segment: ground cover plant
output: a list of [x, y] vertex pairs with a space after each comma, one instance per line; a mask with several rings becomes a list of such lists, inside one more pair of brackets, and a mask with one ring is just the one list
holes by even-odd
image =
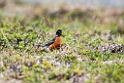
[[[71, 10], [60, 6], [59, 10], [52, 12], [47, 8], [43, 8], [39, 5], [28, 5], [17, 3], [13, 9], [8, 6], [10, 5], [1, 6], [0, 15], [0, 73], [0, 83], [11, 83], [15, 82], [24, 83], [66, 83], [64, 82], [71, 83], [124, 83], [124, 52], [124, 10], [108, 9], [101, 8], [96, 10], [90, 9], [83, 10], [79, 9], [75, 9]], [[35, 46], [38, 44], [43, 44], [50, 40], [54, 37], [56, 29], [63, 29], [63, 35], [62, 37], [63, 41], [63, 47], [59, 50], [54, 50], [50, 52], [45, 52], [42, 47]], [[12, 12], [10, 14], [10, 8]], [[18, 10], [17, 12], [16, 7]]]

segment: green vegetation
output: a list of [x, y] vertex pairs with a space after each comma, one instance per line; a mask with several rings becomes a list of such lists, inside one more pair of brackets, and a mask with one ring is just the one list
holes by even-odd
[[[88, 83], [124, 83], [124, 55], [124, 33], [123, 29], [123, 25], [119, 24], [124, 18], [124, 13], [122, 10], [120, 14], [111, 12], [103, 14], [106, 10], [104, 8], [104, 12], [99, 9], [97, 10], [69, 10], [68, 11], [61, 8], [58, 12], [53, 13], [49, 13], [47, 9], [40, 9], [40, 6], [36, 7], [34, 13], [30, 14], [32, 15], [27, 17], [25, 12], [24, 16], [20, 14], [16, 14], [13, 16], [5, 16], [3, 12], [7, 12], [6, 8], [0, 11], [0, 68], [0, 83], [3, 83], [15, 79], [15, 81], [25, 83], [66, 83], [64, 82], [71, 83], [78, 83], [76, 82], [83, 83], [81, 82]], [[63, 45], [60, 50], [56, 50], [49, 52], [42, 51], [42, 47], [38, 47], [34, 45], [35, 43], [39, 44], [43, 44], [52, 39], [54, 37], [56, 29], [63, 29], [63, 35], [62, 37], [63, 41]], [[32, 7], [32, 13], [33, 11], [34, 7]], [[42, 12], [36, 12], [36, 10]], [[113, 11], [117, 12], [116, 10]], [[114, 10], [109, 10], [112, 11]]]

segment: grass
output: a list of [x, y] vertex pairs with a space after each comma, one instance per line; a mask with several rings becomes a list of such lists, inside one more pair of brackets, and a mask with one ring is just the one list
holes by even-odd
[[[123, 45], [122, 46], [121, 50], [113, 51], [109, 51], [110, 48], [114, 48], [110, 44], [115, 42], [115, 45], [124, 44], [124, 38], [123, 33], [119, 33], [117, 29], [118, 25], [118, 20], [122, 20], [123, 16], [123, 10], [121, 15], [115, 15], [115, 16], [110, 13], [103, 15], [101, 10], [84, 11], [76, 10], [72, 11], [68, 11], [60, 10], [58, 15], [46, 13], [45, 15], [40, 12], [37, 14], [32, 14], [32, 17], [21, 17], [21, 15], [9, 16], [5, 17], [2, 13], [0, 17], [1, 18], [0, 25], [0, 83], [3, 83], [15, 79], [15, 81], [25, 83], [61, 83], [59, 82], [66, 83], [64, 82], [71, 83], [77, 82], [92, 83], [123, 83], [124, 73], [124, 69], [123, 71], [124, 65], [124, 58]], [[63, 40], [63, 45], [61, 50], [55, 50], [51, 52], [47, 52], [41, 51], [42, 47], [38, 48], [34, 46], [34, 43], [45, 43], [50, 40], [54, 36], [57, 29], [63, 29], [63, 34], [62, 38]], [[107, 51], [103, 51], [102, 47], [106, 47]], [[109, 37], [113, 37], [110, 40]]]

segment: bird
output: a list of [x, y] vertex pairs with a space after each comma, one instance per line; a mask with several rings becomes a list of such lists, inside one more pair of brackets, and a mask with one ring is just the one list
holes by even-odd
[[55, 36], [52, 40], [42, 46], [45, 48], [47, 48], [51, 50], [56, 49], [60, 49], [62, 45], [62, 37], [61, 39], [62, 34], [62, 30], [60, 29], [59, 28], [56, 32]]

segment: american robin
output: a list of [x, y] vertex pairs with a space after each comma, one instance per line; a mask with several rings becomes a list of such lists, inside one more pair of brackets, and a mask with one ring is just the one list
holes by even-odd
[[62, 33], [62, 29], [61, 31], [60, 29], [56, 31], [56, 35], [55, 36], [51, 41], [44, 45], [43, 46], [43, 47], [48, 48], [51, 50], [56, 49], [60, 49], [60, 48], [62, 45], [62, 37], [61, 39]]

